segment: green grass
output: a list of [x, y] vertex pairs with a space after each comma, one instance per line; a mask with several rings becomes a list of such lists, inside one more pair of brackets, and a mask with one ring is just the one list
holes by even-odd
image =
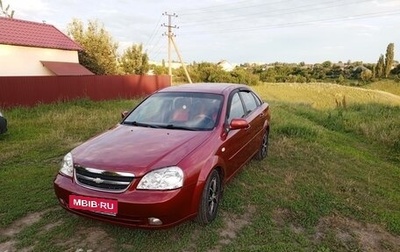
[[[400, 106], [395, 106], [397, 100], [386, 97], [384, 93], [316, 84], [301, 86], [294, 84], [270, 84], [254, 88], [271, 104], [272, 114], [269, 157], [261, 162], [251, 161], [226, 188], [218, 217], [215, 222], [205, 227], [189, 222], [167, 230], [153, 231], [122, 228], [78, 217], [68, 213], [59, 207], [52, 188], [52, 181], [57, 172], [63, 155], [75, 146], [94, 135], [115, 125], [120, 119], [120, 112], [129, 108], [139, 101], [124, 100], [99, 102], [83, 100], [63, 104], [43, 105], [30, 109], [18, 108], [4, 111], [9, 121], [9, 132], [0, 136], [0, 251], [8, 243], [13, 243], [14, 250], [53, 251], [75, 251], [79, 249], [98, 251], [333, 251], [396, 251], [400, 245], [400, 142]], [[347, 100], [346, 106], [336, 107], [335, 95], [339, 93], [345, 95]], [[16, 230], [16, 234], [8, 235], [8, 230]]]

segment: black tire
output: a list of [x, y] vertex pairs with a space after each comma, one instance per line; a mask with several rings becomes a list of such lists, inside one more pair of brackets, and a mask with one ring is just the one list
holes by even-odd
[[199, 205], [198, 214], [196, 218], [196, 221], [201, 224], [204, 225], [208, 224], [213, 221], [216, 217], [219, 205], [222, 195], [222, 188], [221, 179], [220, 175], [217, 170], [213, 169], [210, 173], [205, 184], [201, 197]]
[[256, 159], [258, 160], [262, 160], [266, 157], [268, 156], [268, 152], [269, 136], [269, 131], [270, 130], [266, 129], [263, 136], [262, 142], [260, 146], [259, 150], [256, 155]]

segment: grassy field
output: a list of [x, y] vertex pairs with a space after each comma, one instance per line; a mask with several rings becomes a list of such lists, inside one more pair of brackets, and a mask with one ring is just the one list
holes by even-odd
[[[269, 101], [282, 101], [292, 103], [309, 105], [314, 108], [321, 109], [325, 109], [336, 108], [338, 104], [344, 104], [348, 105], [357, 104], [371, 104], [375, 103], [380, 104], [395, 105], [400, 106], [400, 96], [395, 94], [398, 90], [400, 92], [400, 83], [376, 83], [378, 84], [368, 86], [368, 89], [333, 84], [319, 83], [307, 83], [303, 84], [295, 83], [269, 83], [254, 87], [254, 89]], [[373, 87], [381, 87], [380, 90], [373, 89]]]
[[272, 126], [269, 157], [263, 162], [251, 161], [227, 187], [217, 220], [205, 228], [190, 221], [169, 230], [151, 231], [123, 228], [89, 220], [69, 214], [59, 207], [52, 188], [52, 181], [57, 172], [63, 155], [79, 143], [117, 123], [120, 117], [120, 112], [133, 106], [137, 101], [124, 100], [101, 102], [82, 100], [63, 104], [43, 105], [30, 109], [21, 108], [4, 111], [9, 121], [9, 132], [0, 136], [0, 251], [220, 251], [399, 251], [400, 244], [400, 97], [383, 92], [323, 84], [268, 84], [254, 88], [272, 106]]
[[396, 82], [388, 80], [380, 80], [382, 81], [375, 82], [370, 84], [366, 86], [366, 88], [374, 90], [386, 91], [387, 92], [400, 96], [400, 82], [398, 81]]

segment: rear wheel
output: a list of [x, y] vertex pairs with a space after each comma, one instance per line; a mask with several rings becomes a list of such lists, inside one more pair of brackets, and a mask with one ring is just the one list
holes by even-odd
[[202, 193], [201, 200], [199, 206], [199, 210], [196, 219], [197, 222], [203, 225], [209, 224], [211, 222], [216, 218], [218, 207], [221, 199], [222, 193], [221, 182], [221, 178], [217, 170], [213, 169], [208, 177]]
[[269, 135], [269, 131], [267, 128], [264, 133], [261, 145], [257, 154], [256, 157], [257, 160], [262, 160], [268, 155], [268, 151]]

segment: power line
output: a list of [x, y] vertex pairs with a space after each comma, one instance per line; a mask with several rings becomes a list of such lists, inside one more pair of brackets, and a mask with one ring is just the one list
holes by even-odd
[[[273, 17], [284, 18], [285, 15], [296, 14], [299, 16], [304, 16], [313, 12], [316, 12], [318, 15], [325, 14], [329, 15], [333, 12], [327, 13], [322, 12], [327, 11], [334, 8], [346, 7], [350, 7], [360, 3], [370, 2], [370, 0], [359, 0], [354, 2], [344, 1], [340, 2], [336, 1], [331, 1], [319, 2], [316, 4], [312, 4], [308, 3], [289, 8], [285, 7], [278, 6], [273, 8], [264, 9], [258, 8], [260, 6], [256, 6], [250, 11], [230, 12], [229, 9], [221, 11], [212, 15], [207, 14], [203, 15], [191, 16], [181, 15], [182, 17], [186, 17], [187, 22], [183, 23], [186, 27], [203, 26], [206, 24], [209, 25], [216, 24], [221, 25], [225, 23], [234, 22], [245, 21], [247, 22], [252, 21], [256, 22], [261, 19], [266, 20]], [[241, 7], [242, 10], [245, 7]], [[293, 18], [292, 16], [289, 18]]]
[[159, 32], [161, 28], [161, 20], [162, 16], [160, 14], [160, 17], [156, 25], [147, 42], [145, 43], [144, 48], [148, 48], [155, 37]]
[[160, 53], [165, 46], [161, 43], [162, 36], [160, 34], [158, 38], [158, 39], [154, 44], [148, 51], [148, 55], [155, 55], [152, 57], [156, 58]]
[[[272, 12], [277, 12], [281, 13], [288, 10], [307, 11], [314, 6], [321, 6], [329, 4], [336, 4], [342, 2], [339, 6], [355, 4], [360, 3], [373, 2], [370, 0], [360, 0], [353, 2], [346, 0], [340, 0], [318, 1], [315, 3], [308, 3], [303, 1], [299, 2], [299, 1], [290, 0], [288, 1], [266, 2], [254, 4], [250, 4], [248, 1], [242, 2], [235, 2], [227, 4], [219, 5], [223, 8], [217, 8], [213, 6], [202, 9], [197, 8], [194, 11], [190, 9], [183, 9], [179, 10], [180, 16], [183, 17], [189, 16], [194, 17], [198, 16], [202, 14], [212, 14], [214, 18], [226, 13], [234, 12], [236, 14], [240, 13], [243, 14], [248, 13], [252, 10], [255, 10], [257, 14], [265, 14], [267, 15]], [[287, 3], [293, 1], [294, 3], [288, 6], [295, 6], [287, 9]], [[242, 3], [244, 4], [236, 5], [238, 3]], [[397, 1], [395, 0], [388, 0], [391, 1]], [[276, 8], [282, 6], [282, 8]], [[253, 15], [254, 13], [249, 14]]]
[[[204, 8], [183, 9], [179, 11], [181, 31], [178, 35], [192, 38], [207, 35], [236, 33], [240, 33], [244, 38], [246, 34], [273, 29], [280, 29], [294, 27], [319, 25], [340, 22], [396, 16], [400, 14], [398, 0], [388, 0], [376, 2], [371, 0], [335, 1], [331, 0], [325, 1], [305, 1], [287, 0], [285, 1], [266, 1], [261, 3], [257, 3], [253, 1], [239, 1], [216, 5]], [[371, 9], [364, 8], [366, 3], [384, 5], [388, 5], [381, 11], [366, 11]], [[158, 45], [155, 55], [159, 55], [166, 52]], [[284, 7], [283, 4], [290, 4], [291, 7]], [[221, 40], [220, 35], [215, 38]], [[349, 9], [351, 14], [343, 14], [348, 13]], [[153, 52], [157, 48], [153, 47]], [[390, 4], [392, 9], [389, 10]]]
[[[318, 18], [310, 19], [306, 21], [291, 22], [275, 23], [276, 24], [269, 23], [265, 23], [242, 27], [229, 25], [229, 29], [221, 25], [220, 25], [215, 29], [211, 26], [207, 26], [207, 34], [216, 33], [227, 33], [247, 31], [254, 31], [275, 28], [283, 28], [288, 27], [308, 25], [316, 23], [338, 21], [356, 20], [363, 19], [391, 16], [400, 14], [400, 9], [395, 10], [375, 12], [366, 13], [349, 16], [344, 16], [324, 18]], [[195, 34], [201, 32], [201, 30], [193, 30], [193, 29], [189, 32], [182, 34], [182, 36], [186, 36], [191, 34]]]

